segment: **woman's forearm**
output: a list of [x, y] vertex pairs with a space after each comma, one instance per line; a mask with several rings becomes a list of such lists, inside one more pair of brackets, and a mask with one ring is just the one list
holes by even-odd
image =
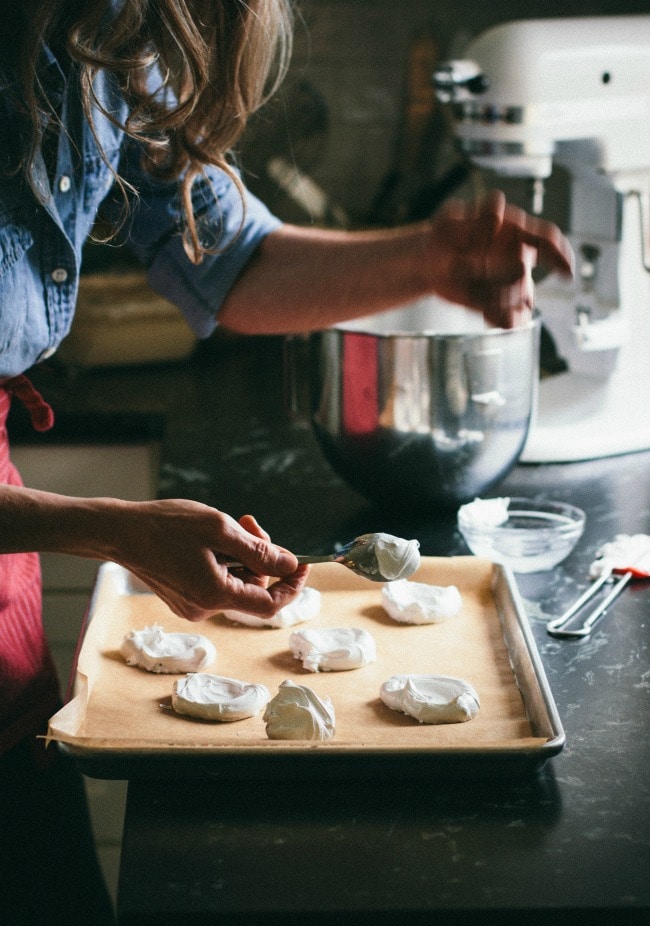
[[242, 334], [277, 334], [320, 330], [342, 321], [384, 311], [423, 296], [436, 294], [447, 300], [480, 311], [490, 323], [508, 328], [516, 324], [522, 311], [533, 307], [531, 267], [538, 261], [548, 269], [570, 277], [574, 265], [571, 247], [557, 227], [507, 204], [502, 194], [495, 190], [478, 204], [449, 201], [428, 221], [392, 229], [369, 231], [341, 231], [284, 226], [268, 234], [231, 290], [218, 313], [221, 325]]
[[126, 519], [130, 503], [115, 499], [87, 498], [71, 497], [29, 488], [1, 485], [0, 490], [0, 553], [25, 552], [58, 552], [99, 559], [109, 559], [114, 557], [117, 547], [115, 536], [121, 517]]
[[318, 330], [348, 319], [383, 310], [415, 298], [432, 289], [425, 273], [426, 267], [423, 230], [415, 227], [375, 232], [352, 232], [297, 228], [284, 225], [265, 239], [225, 301], [219, 313], [219, 324], [243, 334], [304, 332]]

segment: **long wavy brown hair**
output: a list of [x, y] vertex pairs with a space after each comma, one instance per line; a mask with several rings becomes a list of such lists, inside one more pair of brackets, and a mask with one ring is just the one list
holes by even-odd
[[[293, 9], [291, 0], [24, 0], [14, 5], [2, 0], [1, 5], [14, 25], [8, 34], [19, 82], [22, 103], [29, 127], [29, 140], [22, 148], [19, 166], [28, 173], [43, 139], [42, 127], [51, 116], [40, 84], [39, 55], [42, 40], [68, 55], [77, 64], [84, 112], [91, 126], [99, 104], [92, 87], [100, 69], [114, 75], [129, 105], [129, 116], [121, 129], [143, 143], [145, 167], [158, 179], [179, 179], [181, 200], [185, 220], [184, 241], [190, 259], [199, 263], [205, 252], [198, 235], [192, 208], [191, 188], [207, 164], [217, 165], [239, 182], [231, 166], [230, 153], [246, 127], [248, 117], [262, 105], [275, 90], [287, 69], [291, 48]], [[146, 82], [152, 66], [156, 66], [171, 94], [151, 93]]]

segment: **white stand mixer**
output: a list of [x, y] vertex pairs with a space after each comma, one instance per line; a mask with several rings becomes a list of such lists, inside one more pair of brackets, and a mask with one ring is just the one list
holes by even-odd
[[531, 462], [573, 461], [650, 449], [650, 16], [614, 16], [520, 21], [497, 25], [470, 43], [464, 60], [450, 61], [433, 75], [439, 97], [453, 106], [454, 127], [463, 151], [476, 165], [504, 176], [531, 179], [533, 212], [543, 211], [544, 180], [550, 176], [554, 163], [569, 172], [569, 236], [576, 254], [576, 280], [568, 282], [549, 275], [537, 287], [536, 301], [543, 321], [567, 370], [541, 379], [536, 415], [521, 460]]

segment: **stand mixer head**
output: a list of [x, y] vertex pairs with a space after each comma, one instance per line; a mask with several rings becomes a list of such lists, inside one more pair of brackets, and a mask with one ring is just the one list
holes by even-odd
[[537, 303], [543, 323], [565, 365], [564, 371], [541, 379], [537, 412], [521, 460], [535, 462], [588, 459], [650, 448], [650, 144], [650, 16], [610, 16], [518, 21], [495, 26], [471, 42], [463, 60], [450, 61], [435, 72], [434, 80], [439, 98], [451, 106], [455, 134], [465, 155], [477, 166], [505, 177], [529, 179], [532, 212], [544, 211], [544, 183], [557, 165], [569, 176], [567, 233], [577, 257], [576, 278], [571, 283], [548, 276], [537, 286]]

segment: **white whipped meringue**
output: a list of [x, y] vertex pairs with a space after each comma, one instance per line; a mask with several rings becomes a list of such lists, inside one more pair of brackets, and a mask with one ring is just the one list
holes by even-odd
[[304, 668], [311, 672], [326, 671], [341, 671], [359, 668], [372, 662], [376, 656], [376, 646], [373, 637], [366, 630], [355, 628], [326, 628], [320, 629], [309, 628], [292, 633], [289, 639], [289, 646], [295, 658], [302, 660]]
[[421, 559], [419, 549], [419, 542], [415, 540], [407, 540], [388, 534], [382, 533], [377, 536], [375, 543], [375, 553], [380, 573], [386, 581], [393, 581], [406, 578], [415, 572], [419, 566]]
[[441, 622], [456, 615], [462, 607], [462, 598], [457, 586], [438, 586], [406, 580], [400, 580], [385, 584], [381, 591], [382, 604], [388, 615], [395, 621], [410, 624], [424, 624]]
[[226, 618], [234, 622], [255, 627], [280, 628], [294, 625], [312, 620], [320, 613], [321, 605], [321, 593], [316, 589], [306, 586], [294, 600], [284, 607], [270, 619], [264, 619], [254, 615], [235, 610], [226, 610], [222, 612]]
[[477, 498], [471, 502], [461, 506], [458, 511], [458, 521], [471, 528], [479, 528], [499, 526], [508, 520], [508, 510], [511, 498], [503, 497], [504, 498], [484, 499]]
[[204, 673], [190, 673], [183, 679], [174, 681], [172, 696], [172, 706], [177, 713], [211, 721], [231, 722], [251, 717], [260, 712], [270, 699], [270, 691], [263, 685], [249, 683], [235, 679]]
[[128, 665], [136, 666], [151, 672], [171, 674], [177, 674], [196, 671], [209, 665], [216, 660], [216, 649], [210, 640], [202, 635], [194, 633], [183, 633], [165, 632], [161, 625], [153, 625], [140, 630], [132, 630], [124, 638], [120, 651]]
[[312, 740], [324, 742], [332, 739], [335, 731], [335, 715], [332, 703], [329, 698], [320, 699], [312, 689], [287, 680], [282, 682], [276, 695], [268, 704], [263, 717], [266, 727], [267, 736], [271, 739], [289, 739]]
[[613, 541], [606, 543], [598, 550], [596, 558], [590, 567], [589, 574], [592, 579], [613, 571], [631, 571], [637, 577], [650, 577], [650, 536], [643, 534], [628, 535], [624, 534], [618, 534]]
[[387, 680], [380, 688], [380, 698], [385, 705], [393, 710], [402, 712], [425, 724], [438, 724], [470, 721], [478, 712], [480, 704], [479, 696], [471, 684], [459, 678], [430, 674], [432, 675], [396, 675]]

